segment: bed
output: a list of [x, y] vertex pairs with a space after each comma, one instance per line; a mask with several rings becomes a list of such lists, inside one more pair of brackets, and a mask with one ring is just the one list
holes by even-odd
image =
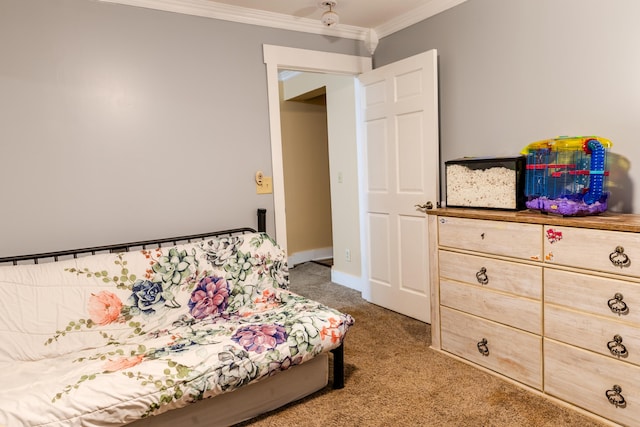
[[329, 358], [333, 359], [333, 388], [344, 387], [343, 340], [354, 318], [289, 291], [286, 255], [266, 233], [247, 228], [219, 232], [0, 259], [0, 298], [5, 308], [0, 314], [0, 426], [153, 426], [176, 425], [228, 426], [276, 408], [321, 389], [328, 384]]

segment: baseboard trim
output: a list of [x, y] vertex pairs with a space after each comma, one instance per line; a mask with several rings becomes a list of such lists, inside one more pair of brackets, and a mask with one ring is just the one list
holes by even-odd
[[[296, 265], [311, 261], [325, 259], [333, 257], [333, 247], [328, 247], [326, 248], [321, 248], [305, 251], [297, 252], [288, 256], [288, 267], [292, 269]], [[335, 283], [357, 291], [364, 294], [364, 290], [366, 289], [366, 282], [362, 277], [356, 276], [336, 270], [334, 265], [331, 270], [331, 281]]]
[[325, 247], [306, 251], [298, 252], [292, 254], [288, 256], [288, 265], [291, 269], [295, 265], [310, 261], [331, 258], [333, 257], [333, 247]]
[[331, 282], [344, 286], [362, 293], [365, 288], [364, 283], [362, 277], [356, 276], [351, 275], [346, 273], [335, 270], [335, 266], [331, 272]]

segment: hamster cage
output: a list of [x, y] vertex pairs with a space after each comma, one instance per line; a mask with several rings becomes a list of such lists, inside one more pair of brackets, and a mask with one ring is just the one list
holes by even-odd
[[607, 153], [612, 145], [609, 140], [594, 136], [583, 136], [579, 137], [563, 137], [535, 142], [527, 146], [522, 152], [526, 157], [525, 186], [526, 208], [568, 216], [593, 215], [606, 211], [608, 196], [606, 189], [606, 178], [609, 173], [605, 170]]

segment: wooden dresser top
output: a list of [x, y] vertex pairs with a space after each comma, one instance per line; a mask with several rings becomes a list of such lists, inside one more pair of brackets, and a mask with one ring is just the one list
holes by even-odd
[[428, 215], [502, 221], [573, 227], [630, 232], [640, 232], [640, 215], [632, 214], [619, 214], [606, 212], [595, 216], [566, 217], [529, 210], [515, 211], [484, 209], [456, 208], [439, 208], [425, 211]]

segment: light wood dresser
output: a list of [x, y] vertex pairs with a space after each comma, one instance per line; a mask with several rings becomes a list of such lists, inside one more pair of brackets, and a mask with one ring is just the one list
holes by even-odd
[[520, 212], [447, 208], [428, 211], [431, 266], [431, 295], [432, 347], [509, 380], [523, 387], [611, 424], [640, 425], [640, 215], [603, 214], [598, 216], [566, 218], [527, 211]]

